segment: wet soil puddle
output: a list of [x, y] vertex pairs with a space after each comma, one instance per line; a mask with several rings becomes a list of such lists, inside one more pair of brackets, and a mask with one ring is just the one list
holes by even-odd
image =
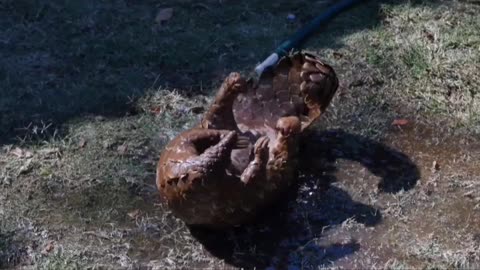
[[[343, 226], [336, 228], [333, 235], [319, 236], [334, 244], [346, 237], [358, 239], [360, 247], [357, 252], [333, 262], [333, 265], [343, 268], [364, 267], [384, 267], [396, 261], [415, 267], [425, 267], [429, 262], [452, 267], [462, 267], [479, 263], [478, 241], [473, 240], [480, 230], [480, 143], [464, 138], [447, 138], [430, 130], [419, 128], [412, 128], [405, 130], [398, 130], [387, 137], [385, 144], [401, 152], [408, 157], [418, 170], [418, 180], [413, 186], [407, 185], [401, 189], [384, 191], [374, 189], [381, 177], [375, 171], [362, 169], [363, 166], [349, 161], [342, 161], [337, 164], [337, 182], [356, 200], [379, 209], [382, 215], [382, 221], [370, 230], [362, 228]], [[403, 167], [394, 161], [379, 166]], [[393, 173], [387, 177], [396, 177], [399, 173]], [[384, 177], [383, 181], [389, 181]]]
[[[348, 269], [394, 266], [398, 263], [413, 267], [423, 267], [433, 262], [450, 266], [461, 266], [470, 263], [479, 263], [478, 255], [480, 228], [480, 144], [465, 138], [445, 138], [431, 130], [416, 128], [393, 130], [382, 143], [340, 131], [330, 131], [319, 134], [312, 141], [298, 190], [277, 209], [271, 209], [257, 224], [223, 232], [215, 232], [186, 228], [182, 223], [170, 216], [164, 217], [163, 210], [154, 208], [141, 209], [149, 219], [137, 220], [131, 229], [129, 256], [138, 259], [141, 266], [172, 257], [170, 253], [187, 267], [213, 267], [210, 258], [217, 258], [215, 267], [269, 268], [284, 269], [291, 267], [310, 269], [320, 266], [331, 266]], [[143, 198], [148, 202], [159, 203], [155, 192]]]

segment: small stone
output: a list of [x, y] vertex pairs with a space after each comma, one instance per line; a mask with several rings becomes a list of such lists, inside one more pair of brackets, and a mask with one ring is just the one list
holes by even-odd
[[155, 18], [155, 22], [159, 24], [161, 24], [169, 20], [170, 20], [173, 15], [173, 8], [164, 8], [159, 10]]
[[107, 149], [113, 146], [114, 142], [110, 141], [111, 140], [107, 140], [102, 143], [104, 149]]
[[291, 13], [287, 15], [287, 19], [291, 21], [295, 20], [296, 18], [297, 17], [293, 14]]
[[132, 219], [136, 219], [140, 216], [141, 212], [139, 209], [136, 209], [126, 214]]
[[95, 120], [100, 122], [105, 121], [105, 117], [103, 116], [95, 116], [94, 120], [95, 118]]
[[404, 126], [408, 124], [409, 122], [408, 120], [404, 119], [396, 119], [392, 121], [392, 125], [399, 126]]

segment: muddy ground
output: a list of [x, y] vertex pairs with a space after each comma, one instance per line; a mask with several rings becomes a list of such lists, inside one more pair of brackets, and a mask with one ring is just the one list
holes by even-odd
[[[340, 80], [340, 88], [327, 112], [313, 129], [310, 140], [306, 141], [299, 183], [286, 198], [254, 225], [225, 232], [212, 232], [189, 229], [171, 214], [157, 194], [154, 183], [156, 161], [165, 143], [181, 131], [196, 123], [223, 78], [231, 71], [240, 71], [247, 75], [260, 60], [286, 37], [318, 13], [330, 1], [202, 1], [115, 1], [107, 3], [95, 1], [6, 1], [0, 2], [0, 227], [0, 269], [350, 269], [354, 268], [411, 269], [480, 269], [480, 98], [480, 4], [476, 1], [368, 1], [336, 19], [305, 45], [306, 49], [319, 55], [335, 68]], [[165, 15], [165, 8], [174, 8], [171, 17]], [[296, 20], [286, 20], [288, 13], [295, 14]]]

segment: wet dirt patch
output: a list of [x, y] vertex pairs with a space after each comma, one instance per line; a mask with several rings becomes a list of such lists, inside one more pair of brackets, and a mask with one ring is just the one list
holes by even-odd
[[[419, 181], [409, 189], [399, 190], [393, 193], [385, 193], [375, 189], [373, 184], [381, 180], [370, 173], [365, 173], [355, 165], [341, 161], [337, 169], [341, 174], [340, 182], [345, 190], [357, 200], [377, 207], [382, 214], [382, 221], [370, 232], [365, 231], [356, 237], [361, 238], [359, 251], [333, 265], [346, 268], [357, 267], [370, 267], [399, 266], [404, 265], [414, 267], [472, 267], [479, 264], [480, 260], [479, 246], [473, 240], [475, 234], [480, 230], [479, 183], [480, 154], [477, 143], [465, 137], [461, 138], [449, 137], [424, 127], [419, 126], [409, 129], [392, 131], [383, 141], [390, 146], [403, 152], [418, 169]], [[376, 164], [382, 168], [389, 166], [401, 168], [401, 164], [395, 162], [388, 164]], [[337, 237], [353, 234], [351, 230], [340, 229]]]
[[[456, 166], [447, 166], [451, 156], [462, 155], [466, 147], [473, 150], [478, 145], [451, 146], [458, 138], [445, 138], [433, 148], [428, 143], [437, 140], [431, 135], [436, 133], [412, 129], [393, 132], [385, 137], [384, 144], [339, 131], [333, 131], [320, 134], [320, 140], [328, 145], [330, 153], [319, 151], [323, 166], [317, 168], [316, 173], [304, 176], [298, 189], [298, 195], [290, 200], [285, 208], [272, 210], [268, 219], [255, 226], [222, 233], [193, 233], [213, 256], [225, 259], [228, 264], [245, 268], [274, 266], [278, 269], [285, 269], [289, 266], [310, 269], [321, 267], [355, 268], [416, 267], [472, 267], [479, 263], [478, 241], [474, 240], [480, 229], [480, 213], [476, 200], [460, 195], [466, 191], [461, 188], [454, 190], [446, 188], [460, 179], [454, 177], [460, 171], [468, 173], [480, 160], [476, 153], [471, 153], [468, 162], [456, 161]], [[431, 177], [442, 171], [442, 177], [437, 177], [439, 184], [431, 191]], [[431, 159], [446, 166], [432, 166]], [[439, 183], [450, 183], [444, 186]]]
[[[412, 128], [394, 128], [379, 141], [338, 129], [322, 131], [312, 134], [304, 158], [301, 178], [298, 185], [274, 208], [268, 210], [257, 223], [228, 231], [214, 232], [188, 227], [173, 216], [159, 197], [154, 185], [154, 176], [147, 167], [155, 165], [150, 162], [144, 164], [145, 174], [132, 175], [119, 173], [116, 182], [92, 174], [93, 178], [67, 182], [54, 178], [46, 181], [50, 174], [34, 176], [42, 167], [34, 167], [31, 171], [12, 182], [11, 188], [17, 192], [1, 195], [2, 202], [15, 202], [17, 213], [41, 234], [33, 237], [31, 242], [16, 242], [19, 251], [26, 250], [37, 255], [32, 258], [26, 253], [3, 252], [9, 256], [19, 253], [20, 260], [12, 261], [13, 265], [77, 263], [84, 266], [157, 269], [174, 268], [180, 269], [203, 268], [248, 269], [273, 267], [277, 269], [297, 268], [312, 269], [321, 267], [352, 268], [381, 268], [418, 267], [461, 268], [472, 267], [479, 263], [480, 205], [479, 165], [480, 158], [476, 142], [468, 138], [442, 137], [440, 133], [412, 124]], [[132, 160], [139, 160], [150, 151], [142, 144], [129, 150]], [[112, 150], [102, 148], [102, 141], [90, 138], [84, 150], [100, 145], [100, 151], [107, 157]], [[115, 163], [114, 169], [122, 172], [134, 165], [129, 163]], [[54, 246], [51, 252], [40, 253], [53, 240]], [[83, 173], [82, 168], [72, 167], [74, 175]], [[96, 166], [110, 166], [109, 160], [105, 159]], [[51, 171], [57, 168], [52, 157]], [[30, 184], [25, 184], [24, 179], [31, 179]], [[67, 154], [62, 159], [70, 160]]]

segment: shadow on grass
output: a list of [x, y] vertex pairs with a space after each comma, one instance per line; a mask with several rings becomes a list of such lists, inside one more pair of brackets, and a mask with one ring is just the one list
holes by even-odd
[[382, 144], [356, 135], [335, 130], [321, 133], [312, 133], [305, 154], [303, 171], [307, 173], [300, 177], [298, 184], [276, 208], [263, 213], [257, 223], [227, 231], [217, 232], [191, 227], [191, 234], [198, 239], [212, 255], [223, 259], [228, 263], [238, 267], [262, 269], [269, 266], [278, 266], [286, 268], [290, 266], [318, 267], [354, 253], [361, 247], [355, 240], [327, 245], [317, 245], [318, 240], [332, 227], [342, 224], [351, 218], [358, 223], [368, 227], [377, 225], [383, 219], [380, 211], [374, 207], [354, 201], [347, 192], [329, 184], [336, 180], [334, 174], [336, 170], [334, 165], [335, 160], [340, 158], [359, 162], [374, 174], [383, 177], [379, 185], [384, 192], [396, 192], [402, 189], [412, 189], [420, 175], [418, 168], [407, 156]]
[[[164, 87], [184, 89], [183, 95], [201, 92], [209, 93], [212, 85], [218, 85], [226, 74], [233, 70], [249, 71], [286, 38], [322, 11], [332, 1], [247, 1], [218, 3], [214, 1], [196, 4], [185, 1], [163, 1], [161, 7], [151, 1], [117, 1], [113, 2], [83, 1], [7, 1], [0, 2], [0, 27], [0, 53], [0, 82], [2, 86], [0, 102], [0, 144], [15, 141], [16, 137], [38, 140], [61, 132], [63, 123], [71, 119], [90, 114], [111, 117], [120, 117], [129, 112], [136, 99], [144, 94], [146, 89]], [[407, 1], [372, 1], [364, 2], [338, 17], [319, 33], [311, 37], [307, 45], [316, 48], [337, 48], [342, 46], [342, 38], [349, 34], [376, 26], [380, 21], [382, 3], [399, 4]], [[162, 7], [173, 7], [173, 17], [160, 27], [155, 21], [156, 12]], [[287, 13], [294, 13], [298, 19], [292, 21], [285, 20]], [[433, 2], [415, 1], [429, 4]]]
[[0, 269], [6, 269], [15, 265], [20, 262], [22, 257], [24, 257], [27, 253], [26, 248], [21, 247], [21, 245], [15, 241], [15, 232], [12, 231], [8, 232], [0, 232]]
[[[421, 175], [419, 170], [409, 157], [402, 153], [373, 140], [357, 135], [347, 133], [341, 130], [331, 130], [320, 133], [309, 133], [308, 144], [303, 146], [304, 161], [302, 164], [303, 170], [314, 173], [320, 173], [327, 170], [335, 170], [332, 166], [337, 159], [344, 159], [358, 162], [372, 173], [382, 179], [378, 184], [379, 190], [390, 193], [394, 193], [403, 190], [409, 190], [415, 186]], [[322, 158], [307, 158], [312, 156]]]
[[[375, 226], [381, 219], [381, 215], [377, 209], [363, 204], [352, 201], [350, 197], [345, 191], [332, 187], [327, 196], [323, 192], [319, 192], [302, 202], [297, 202], [292, 198], [261, 214], [261, 218], [253, 225], [249, 225], [226, 231], [219, 232], [195, 227], [190, 228], [192, 235], [203, 244], [212, 255], [225, 260], [228, 264], [248, 269], [263, 269], [269, 266], [299, 266], [307, 261], [309, 265], [319, 266], [351, 254], [358, 250], [360, 246], [355, 240], [345, 243], [337, 243], [325, 246], [315, 244], [315, 240], [321, 237], [325, 227], [338, 225], [354, 216], [356, 221], [367, 226]], [[329, 199], [335, 200], [336, 204], [332, 207], [332, 203]], [[332, 216], [327, 218], [325, 211]], [[334, 194], [339, 197], [333, 199]]]

